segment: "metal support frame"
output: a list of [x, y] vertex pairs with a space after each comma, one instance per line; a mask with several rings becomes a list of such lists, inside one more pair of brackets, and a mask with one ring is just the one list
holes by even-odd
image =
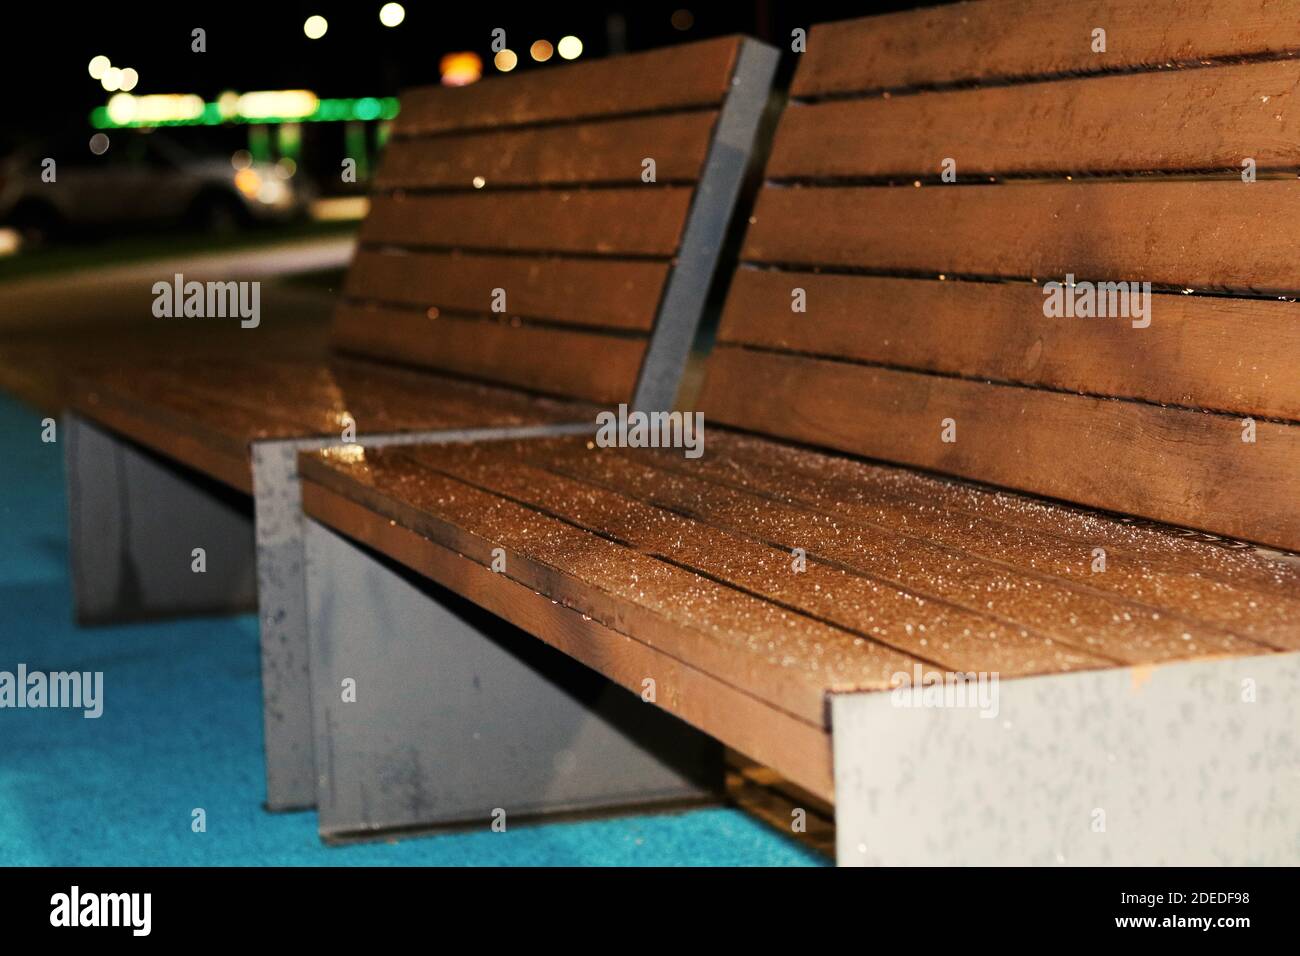
[[[260, 622], [265, 751], [268, 810], [306, 809], [315, 805], [317, 783], [314, 762], [306, 595], [303, 577], [304, 553], [301, 490], [297, 472], [297, 453], [342, 445], [341, 441], [309, 439], [255, 442], [252, 457], [256, 535], [257, 599]], [[428, 444], [562, 435], [592, 431], [594, 423], [568, 424], [368, 435], [361, 439], [370, 448], [406, 444]]]
[[313, 705], [319, 773], [319, 828], [324, 838], [447, 824], [489, 827], [503, 810], [508, 822], [538, 814], [699, 799], [715, 793], [721, 779], [721, 749], [710, 738], [502, 620], [316, 522], [306, 518], [307, 598], [311, 622]]
[[1300, 853], [1300, 653], [1286, 653], [1023, 678], [998, 682], [997, 716], [984, 719], [976, 708], [901, 707], [890, 692], [833, 695], [832, 716], [838, 862], [842, 865], [1296, 865]]
[[[76, 620], [85, 625], [188, 614], [251, 612], [256, 602], [253, 517], [246, 497], [73, 415], [66, 415], [63, 424], [66, 460], [72, 585]], [[195, 571], [195, 548], [203, 548], [204, 571]]]
[[779, 58], [779, 50], [756, 40], [746, 39], [741, 43], [729, 93], [722, 105], [701, 177], [697, 184], [678, 253], [667, 282], [639, 378], [632, 406], [648, 412], [672, 408], [702, 315], [733, 211], [746, 173]]

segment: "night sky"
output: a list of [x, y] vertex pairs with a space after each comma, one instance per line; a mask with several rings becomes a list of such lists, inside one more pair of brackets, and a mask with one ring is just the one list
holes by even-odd
[[[849, 3], [754, 0], [728, 3], [650, 2], [591, 4], [406, 1], [406, 20], [395, 29], [381, 25], [378, 14], [383, 0], [313, 0], [309, 2], [91, 3], [6, 4], [0, 46], [6, 90], [5, 119], [0, 128], [5, 145], [48, 131], [89, 129], [86, 116], [110, 96], [86, 70], [94, 55], [107, 55], [115, 66], [136, 68], [141, 79], [134, 93], [196, 93], [211, 101], [223, 90], [309, 88], [324, 97], [388, 96], [408, 86], [438, 82], [442, 54], [473, 49], [485, 60], [485, 76], [492, 75], [490, 43], [492, 28], [505, 28], [509, 46], [520, 54], [520, 69], [554, 69], [560, 60], [534, 65], [525, 52], [534, 39], [577, 35], [584, 43], [584, 59], [607, 54], [610, 14], [623, 17], [627, 50], [644, 49], [736, 32], [787, 43], [792, 27], [929, 4], [906, 0]], [[330, 26], [324, 38], [313, 41], [304, 36], [303, 23], [313, 13], [326, 17]], [[207, 32], [207, 53], [191, 53], [191, 29], [202, 26]], [[688, 9], [693, 21], [688, 30], [674, 28], [673, 12]]]

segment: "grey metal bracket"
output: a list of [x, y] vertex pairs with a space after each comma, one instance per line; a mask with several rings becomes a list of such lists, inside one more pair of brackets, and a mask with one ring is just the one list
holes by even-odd
[[[342, 445], [341, 441], [307, 439], [256, 442], [252, 448], [258, 605], [261, 652], [268, 810], [306, 809], [315, 805], [316, 790], [310, 693], [310, 666], [304, 570], [303, 517], [297, 467], [297, 453]], [[407, 444], [428, 444], [574, 434], [593, 431], [595, 422], [554, 425], [526, 426], [368, 435], [357, 442], [371, 448]]]
[[904, 707], [888, 692], [833, 695], [832, 714], [838, 862], [843, 865], [1295, 865], [1300, 862], [1300, 653], [1286, 653], [1023, 678], [999, 682], [995, 716], [981, 718], [979, 708]]
[[[70, 413], [63, 421], [69, 516], [71, 573], [76, 621], [85, 625], [186, 614], [247, 612], [256, 602], [252, 512], [245, 497]], [[202, 548], [201, 563], [195, 551]]]
[[319, 825], [322, 836], [335, 837], [448, 824], [489, 827], [542, 814], [701, 799], [714, 793], [721, 777], [721, 750], [713, 740], [535, 638], [308, 518], [306, 524], [308, 606], [311, 622], [313, 702], [319, 782]]
[[668, 278], [639, 377], [633, 407], [647, 412], [672, 408], [701, 319], [727, 231], [745, 177], [779, 58], [778, 49], [749, 38], [741, 42], [730, 90], [723, 103], [701, 177], [696, 188], [676, 260]]

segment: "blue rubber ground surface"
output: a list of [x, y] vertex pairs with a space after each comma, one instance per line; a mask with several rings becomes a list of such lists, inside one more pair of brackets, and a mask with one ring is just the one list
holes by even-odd
[[[0, 669], [104, 671], [104, 714], [99, 719], [85, 720], [79, 711], [0, 709], [0, 865], [820, 865], [822, 858], [734, 809], [707, 809], [682, 813], [515, 827], [504, 833], [455, 833], [380, 844], [326, 848], [316, 838], [314, 813], [269, 814], [261, 809], [263, 797], [257, 626], [252, 615], [82, 630], [71, 623], [61, 445], [41, 443], [39, 416], [23, 406], [0, 397]], [[207, 832], [191, 831], [193, 809], [206, 810]]]

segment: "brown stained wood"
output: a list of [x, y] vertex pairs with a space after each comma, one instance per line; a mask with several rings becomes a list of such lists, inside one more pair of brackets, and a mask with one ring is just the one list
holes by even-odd
[[766, 174], [769, 178], [886, 177], [937, 176], [946, 157], [954, 160], [957, 179], [980, 175], [1239, 169], [1247, 156], [1261, 169], [1300, 165], [1300, 113], [1293, 107], [1300, 80], [1300, 60], [1283, 61], [899, 96], [827, 101], [813, 105], [793, 104], [784, 112]]
[[604, 403], [626, 401], [632, 396], [646, 347], [645, 338], [606, 335], [585, 331], [449, 316], [430, 319], [427, 314], [411, 310], [341, 304], [336, 311], [333, 338], [337, 348], [378, 358], [425, 366], [533, 391]]
[[[717, 341], [944, 373], [1275, 418], [1300, 420], [1300, 305], [1288, 301], [1165, 294], [1152, 295], [1151, 325], [1138, 329], [1125, 319], [1048, 318], [1043, 315], [1044, 293], [1041, 285], [940, 281], [750, 269], [740, 269], [733, 280]], [[792, 289], [806, 290], [806, 313], [791, 312]]]
[[534, 257], [433, 253], [393, 253], [359, 249], [345, 282], [345, 295], [360, 299], [471, 313], [489, 313], [494, 289], [505, 289], [508, 314], [584, 326], [650, 331], [670, 266], [664, 261]]
[[71, 406], [76, 412], [152, 449], [251, 494], [249, 446], [254, 441], [314, 437], [340, 438], [350, 422], [358, 436], [391, 432], [503, 427], [591, 419], [595, 412], [590, 406], [544, 399], [509, 390], [369, 362], [191, 358], [139, 367], [106, 370], [80, 378], [71, 394]]
[[[795, 97], [808, 97], [855, 91], [1141, 68], [1156, 69], [1175, 64], [1194, 64], [1204, 59], [1277, 55], [1300, 50], [1300, 23], [1290, 0], [1084, 0], [983, 0], [813, 26], [791, 91]], [[1106, 29], [1106, 52], [1093, 52], [1093, 29]]]
[[[1300, 426], [1258, 421], [1256, 443], [1242, 442], [1242, 422], [1232, 417], [926, 375], [918, 373], [752, 351], [723, 346], [714, 351], [701, 405], [710, 420], [770, 435], [928, 469], [1293, 550], [1300, 549]], [[940, 440], [945, 418], [956, 421], [956, 442]]]
[[638, 187], [583, 190], [489, 191], [427, 195], [399, 194], [376, 196], [358, 234], [362, 242], [492, 251], [576, 253], [670, 257], [676, 250], [693, 190], [689, 188], [649, 184]]
[[[650, 555], [952, 670], [994, 670], [1011, 675], [1066, 671], [1115, 663], [1103, 642], [1092, 643], [1080, 630], [1073, 645], [1060, 634], [1027, 629], [1027, 621], [1009, 621], [977, 607], [937, 600], [922, 587], [896, 587], [897, 582], [856, 573], [867, 566], [846, 567], [842, 548], [831, 555], [837, 563], [823, 561], [815, 546], [821, 534], [817, 515], [798, 515], [795, 544], [782, 540], [780, 532], [752, 534], [752, 502], [729, 509], [716, 485], [712, 499], [693, 498], [679, 489], [685, 479], [645, 469], [605, 450], [587, 449], [584, 439], [514, 445], [491, 443], [469, 448], [414, 447], [407, 456], [424, 466]], [[791, 548], [802, 544], [808, 550], [807, 570], [797, 573], [792, 569]], [[780, 507], [768, 501], [765, 512]]]
[[[1216, 626], [1187, 617], [1179, 608], [1126, 600], [1092, 587], [935, 544], [920, 534], [897, 533], [881, 525], [841, 514], [788, 505], [698, 478], [689, 459], [668, 471], [647, 467], [642, 451], [588, 453], [580, 442], [527, 443], [528, 457], [557, 473], [596, 484], [615, 493], [556, 489], [546, 509], [600, 533], [624, 536], [621, 526], [652, 528], [660, 537], [630, 543], [662, 549], [661, 553], [719, 579], [726, 580], [849, 628], [859, 628], [877, 639], [959, 671], [995, 670], [1008, 675], [1096, 666], [1102, 662], [1151, 663], [1197, 656], [1259, 652], [1261, 646]], [[534, 503], [549, 482], [519, 465], [498, 465], [476, 481], [492, 490]], [[411, 455], [460, 475], [469, 465], [434, 448], [412, 450]], [[795, 548], [804, 548], [808, 569], [794, 575], [789, 557]], [[882, 600], [894, 587], [916, 596], [910, 601]], [[776, 548], [765, 562], [753, 542]], [[1003, 625], [996, 633], [987, 627], [988, 617]], [[1080, 650], [1086, 659], [1073, 658], [1065, 648]], [[599, 513], [601, 493], [610, 516]]]
[[643, 159], [651, 157], [655, 160], [657, 182], [694, 182], [702, 170], [717, 112], [703, 111], [524, 129], [514, 129], [430, 138], [395, 139], [389, 144], [375, 181], [376, 188], [489, 188], [512, 186], [641, 183]]
[[406, 91], [393, 129], [396, 136], [498, 126], [552, 122], [646, 112], [685, 109], [719, 104], [729, 89], [741, 38], [732, 36], [606, 59], [583, 60], [572, 64], [548, 64], [546, 68], [518, 75], [489, 77], [480, 82], [461, 88], [430, 86]]
[[156, 409], [109, 394], [93, 392], [80, 394], [74, 389], [68, 405], [72, 411], [101, 426], [249, 495], [253, 493], [251, 463], [246, 447], [233, 447], [224, 437], [190, 423], [179, 423], [175, 414], [159, 413]]
[[790, 779], [822, 799], [834, 800], [829, 735], [820, 725], [803, 721], [674, 657], [661, 648], [613, 629], [463, 555], [400, 525], [312, 480], [303, 483], [303, 504], [306, 514], [378, 551], [476, 603], [638, 694], [643, 692], [646, 677], [656, 680], [656, 704], [749, 756], [777, 768]]
[[[709, 430], [709, 447], [722, 453], [708, 455], [695, 463], [696, 470], [742, 488], [774, 493], [774, 489], [791, 488], [824, 510], [851, 509], [858, 503], [881, 506], [906, 524], [929, 513], [949, 525], [966, 528], [992, 544], [1005, 541], [1009, 550], [1060, 552], [1066, 559], [1073, 554], [1086, 555], [1087, 573], [1091, 574], [1092, 548], [1103, 546], [1110, 568], [1117, 557], [1140, 570], [1172, 575], [1191, 584], [1201, 579], [1231, 588], [1232, 600], [1245, 599], [1243, 614], [1253, 611], [1252, 597], [1300, 599], [1300, 557], [1165, 525], [1126, 518], [889, 465], [878, 464], [721, 429]], [[1201, 600], [1193, 588], [1172, 598], [1176, 601]], [[672, 464], [673, 457], [661, 452], [655, 464]], [[1294, 624], [1300, 614], [1279, 619]], [[872, 506], [871, 515], [880, 516], [882, 508]]]
[[[1273, 646], [1300, 649], [1300, 560], [1288, 563], [1246, 550], [1190, 539], [1171, 528], [1135, 526], [1007, 492], [986, 490], [893, 467], [885, 467], [713, 428], [708, 434], [708, 453], [694, 462], [667, 451], [639, 458], [648, 465], [714, 481], [763, 499], [787, 503], [824, 515], [864, 522], [1016, 568], [1053, 576], [1216, 625]], [[1097, 547], [1105, 552], [1105, 569], [1096, 568]]]
[[[488, 567], [495, 547], [507, 551], [505, 576], [635, 638], [803, 720], [822, 726], [825, 719], [824, 694], [828, 688], [886, 689], [895, 673], [909, 670], [919, 659], [765, 601], [424, 467], [394, 449], [367, 449], [363, 455], [304, 456], [299, 462], [306, 480], [323, 485], [394, 522]], [[470, 457], [476, 446], [466, 445], [458, 449]]]
[[1300, 237], [1293, 225], [1300, 217], [1300, 183], [1292, 180], [1246, 183], [1231, 181], [1021, 183], [979, 186], [766, 188], [760, 194], [742, 254], [746, 260], [779, 264], [860, 267], [879, 271], [1064, 280], [1068, 273], [1080, 280], [1142, 281], [1197, 289], [1254, 290], [1279, 294], [1300, 290]]

